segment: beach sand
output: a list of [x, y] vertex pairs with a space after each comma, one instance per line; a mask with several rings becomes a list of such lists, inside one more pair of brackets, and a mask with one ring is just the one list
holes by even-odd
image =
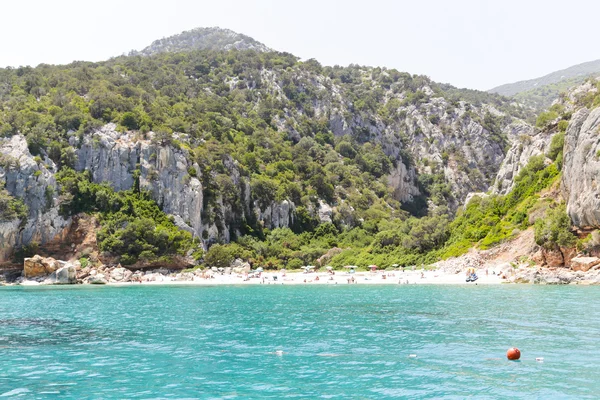
[[[496, 275], [490, 274], [486, 275], [484, 270], [478, 271], [478, 281], [469, 283], [465, 281], [466, 277], [465, 273], [454, 274], [438, 270], [409, 270], [404, 272], [400, 271], [381, 271], [373, 273], [361, 271], [351, 274], [346, 271], [335, 271], [334, 275], [324, 272], [313, 272], [309, 273], [297, 272], [288, 272], [284, 275], [277, 271], [269, 271], [263, 272], [261, 278], [251, 278], [246, 281], [243, 275], [235, 274], [216, 274], [209, 278], [195, 276], [193, 280], [178, 279], [177, 276], [157, 276], [156, 280], [143, 282], [140, 284], [171, 284], [194, 285], [253, 285], [257, 284], [280, 285], [346, 285], [350, 284], [373, 285], [425, 284], [441, 284], [445, 285], [462, 284], [478, 285], [499, 284], [507, 281]], [[109, 283], [109, 285], [138, 284], [130, 282], [126, 283]], [[354, 277], [354, 281], [349, 282]]]

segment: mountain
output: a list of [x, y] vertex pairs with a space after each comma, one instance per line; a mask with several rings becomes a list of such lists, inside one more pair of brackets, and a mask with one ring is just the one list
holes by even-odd
[[[11, 222], [0, 236], [17, 248], [35, 241], [41, 244], [67, 227], [78, 212], [114, 212], [108, 204], [137, 204], [95, 185], [108, 183], [116, 193], [134, 189], [148, 194], [179, 228], [207, 244], [226, 243], [248, 235], [263, 238], [271, 229], [290, 228], [298, 234], [313, 232], [324, 224], [333, 224], [336, 230], [368, 229], [369, 236], [386, 229], [377, 226], [384, 221], [407, 221], [410, 216], [432, 216], [441, 229], [471, 191], [485, 191], [492, 183], [512, 137], [527, 134], [532, 129], [518, 117], [524, 112], [497, 95], [442, 86], [425, 77], [381, 68], [361, 67], [324, 67], [314, 60], [302, 62], [290, 54], [272, 52], [199, 50], [174, 54], [169, 52], [143, 57], [137, 55], [120, 57], [103, 62], [2, 70], [2, 99], [0, 131], [6, 138], [1, 146], [4, 156], [3, 183], [10, 195], [23, 200], [29, 211], [26, 222]], [[125, 263], [135, 263], [141, 257], [162, 256], [164, 252], [152, 237], [147, 250], [122, 248], [125, 221], [106, 226], [98, 243], [102, 252], [116, 254]], [[434, 245], [438, 238], [412, 245], [410, 257]], [[107, 198], [98, 203], [99, 192]]]
[[[60, 258], [86, 258], [86, 262], [129, 265], [133, 269], [161, 265], [183, 268], [199, 263], [239, 258], [271, 268], [305, 266], [325, 257], [335, 266], [360, 264], [429, 263], [441, 257], [461, 254], [473, 245], [492, 246], [507, 240], [556, 208], [551, 218], [567, 216], [559, 202], [540, 202], [540, 192], [557, 182], [562, 164], [562, 139], [575, 104], [562, 104], [538, 118], [537, 128], [526, 122], [533, 117], [529, 110], [498, 94], [452, 88], [421, 76], [384, 68], [358, 66], [330, 67], [283, 52], [210, 49], [126, 55], [97, 63], [78, 62], [63, 66], [41, 65], [35, 68], [0, 69], [0, 203], [7, 211], [0, 212], [0, 262], [33, 253], [60, 254]], [[593, 107], [594, 82], [584, 94], [585, 107]], [[84, 239], [82, 221], [92, 228], [93, 240]], [[539, 243], [555, 243], [551, 237]]]
[[233, 49], [244, 50], [252, 50], [262, 52], [272, 51], [268, 47], [248, 36], [226, 29], [214, 27], [208, 28], [198, 28], [165, 38], [154, 41], [151, 45], [140, 51], [133, 51], [130, 55], [140, 55], [149, 56], [155, 54], [167, 52], [177, 52], [197, 50], [229, 50]]
[[561, 70], [553, 72], [542, 77], [499, 86], [489, 90], [490, 93], [497, 93], [504, 96], [511, 96], [523, 104], [530, 106], [538, 110], [542, 110], [548, 108], [559, 96], [563, 92], [582, 83], [588, 78], [600, 75], [600, 60], [593, 61], [580, 64]]

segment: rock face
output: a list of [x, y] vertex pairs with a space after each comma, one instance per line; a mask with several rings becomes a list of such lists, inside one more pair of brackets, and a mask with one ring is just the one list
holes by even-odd
[[600, 258], [594, 257], [586, 257], [581, 256], [575, 257], [571, 260], [571, 269], [578, 271], [583, 271], [585, 272], [596, 266], [600, 264]]
[[11, 195], [22, 200], [28, 208], [27, 221], [10, 221], [0, 222], [0, 263], [8, 260], [16, 247], [34, 242], [44, 244], [64, 233], [71, 222], [70, 218], [66, 219], [59, 215], [57, 198], [58, 190], [54, 175], [56, 168], [52, 160], [48, 158], [36, 160], [29, 151], [25, 138], [19, 134], [5, 139], [0, 139], [0, 169], [0, 187], [4, 186]]
[[589, 226], [594, 227], [600, 226], [600, 183], [598, 179], [598, 171], [600, 171], [600, 159], [598, 155], [600, 144], [598, 140], [598, 130], [600, 126], [600, 107], [590, 111], [584, 108], [576, 112], [573, 116], [566, 131], [564, 150], [564, 161], [562, 183], [562, 187], [567, 203], [567, 212], [576, 226], [583, 227]]
[[264, 210], [262, 210], [255, 204], [255, 213], [259, 216], [259, 220], [263, 222], [263, 226], [273, 228], [285, 228], [290, 227], [293, 223], [293, 214], [295, 207], [293, 203], [287, 200], [283, 200], [281, 203], [274, 202]]
[[332, 222], [333, 208], [323, 201], [320, 201], [319, 205], [318, 212], [319, 219], [321, 223], [330, 223]]
[[[217, 200], [217, 209], [211, 210], [211, 214], [223, 216], [218, 222], [202, 218], [206, 211], [203, 204], [203, 187], [200, 181], [201, 171], [199, 166], [191, 161], [191, 157], [187, 150], [159, 144], [132, 134], [116, 132], [114, 124], [109, 124], [84, 138], [77, 153], [78, 159], [76, 169], [80, 171], [86, 170], [91, 171], [94, 182], [108, 182], [116, 190], [129, 190], [134, 183], [134, 173], [138, 167], [140, 174], [140, 188], [149, 191], [152, 197], [166, 213], [173, 215], [177, 226], [207, 240], [219, 240], [230, 241], [232, 222], [242, 219], [247, 212], [254, 212], [258, 220], [267, 228], [289, 227], [293, 222], [294, 204], [286, 199], [279, 203], [274, 202], [262, 210], [255, 204], [251, 204], [249, 183], [247, 178], [241, 177], [234, 160], [229, 159], [224, 162], [229, 172], [232, 183], [238, 187], [243, 195], [243, 210], [237, 212], [221, 200]], [[194, 176], [189, 175], [191, 170], [195, 171]]]
[[600, 271], [573, 271], [565, 269], [537, 268], [525, 268], [517, 270], [516, 275], [510, 278], [508, 282], [517, 283], [525, 283], [547, 285], [561, 285], [570, 284], [595, 285], [600, 284]]
[[554, 132], [539, 131], [528, 125], [524, 124], [516, 124], [510, 132], [509, 139], [512, 145], [506, 154], [497, 174], [494, 186], [491, 188], [493, 193], [504, 195], [511, 191], [514, 185], [514, 180], [518, 175], [521, 169], [528, 164], [530, 158], [542, 154], [546, 154], [549, 148]]
[[25, 258], [24, 263], [24, 269], [23, 273], [26, 278], [31, 278], [48, 275], [53, 273], [61, 267], [60, 262], [51, 257], [46, 258], [36, 255], [31, 258]]
[[194, 232], [198, 236], [202, 231], [202, 186], [198, 178], [189, 176], [188, 169], [192, 168], [199, 172], [198, 166], [188, 161], [188, 152], [169, 146], [162, 146], [143, 139], [137, 140], [132, 135], [116, 132], [114, 124], [109, 124], [85, 138], [77, 152], [78, 160], [76, 170], [90, 170], [95, 182], [108, 182], [117, 191], [130, 189], [134, 182], [134, 172], [139, 164], [140, 175], [140, 188], [150, 191], [154, 199], [166, 213], [180, 216], [181, 227]]
[[[381, 94], [387, 99], [398, 101], [397, 106], [392, 112], [400, 118], [386, 119], [374, 114], [357, 111], [345, 92], [345, 88], [329, 78], [306, 71], [296, 71], [296, 86], [320, 93], [320, 99], [314, 102], [314, 118], [326, 119], [332, 133], [336, 136], [348, 135], [360, 142], [367, 142], [380, 145], [385, 153], [397, 162], [388, 177], [388, 181], [393, 186], [395, 199], [407, 203], [422, 194], [416, 177], [421, 174], [442, 174], [451, 187], [452, 197], [449, 201], [450, 210], [456, 210], [469, 192], [487, 191], [500, 167], [505, 155], [504, 146], [512, 144], [511, 135], [516, 135], [513, 131], [531, 129], [528, 125], [509, 116], [489, 105], [475, 106], [463, 101], [451, 101], [433, 90], [429, 82], [424, 81], [414, 90], [425, 98], [422, 102], [414, 103], [407, 101], [408, 93], [393, 85]], [[277, 128], [293, 140], [300, 141], [300, 134], [290, 127], [300, 125], [305, 113], [287, 108], [284, 113], [273, 118]], [[261, 77], [262, 85], [272, 88], [277, 99], [284, 99], [284, 78], [271, 71], [264, 70]], [[376, 84], [371, 76], [377, 72], [368, 68], [357, 72], [365, 88]], [[387, 71], [380, 71], [383, 76]]]
[[561, 267], [565, 266], [565, 260], [562, 252], [557, 248], [553, 249], [542, 249], [542, 254], [544, 265], [552, 268]]

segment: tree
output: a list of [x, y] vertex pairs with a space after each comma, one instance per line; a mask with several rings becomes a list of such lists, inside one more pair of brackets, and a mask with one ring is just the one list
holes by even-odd
[[209, 248], [206, 254], [204, 259], [207, 266], [212, 267], [222, 268], [229, 267], [234, 258], [233, 254], [229, 250], [225, 245], [215, 244]]
[[263, 176], [257, 175], [252, 179], [251, 184], [251, 191], [253, 199], [258, 202], [260, 208], [264, 210], [275, 200], [275, 196], [278, 186], [275, 181]]
[[0, 191], [0, 222], [5, 221], [10, 221], [17, 218], [22, 219], [27, 216], [27, 206], [19, 199], [12, 197], [9, 192], [2, 188]]
[[545, 218], [538, 219], [535, 223], [535, 240], [538, 245], [548, 248], [552, 248], [557, 245], [561, 247], [567, 247], [572, 246], [575, 242], [576, 238], [571, 231], [571, 222], [570, 217], [566, 214], [566, 210], [564, 204], [548, 211]]
[[172, 130], [168, 128], [159, 128], [155, 133], [152, 139], [152, 143], [157, 144], [164, 146], [170, 145], [173, 141], [173, 137]]
[[71, 168], [74, 168], [77, 161], [77, 155], [74, 150], [73, 147], [69, 146], [61, 149], [60, 164], [61, 168], [63, 166]]
[[129, 130], [135, 130], [139, 129], [139, 124], [136, 115], [132, 112], [126, 112], [122, 115], [121, 119], [120, 124], [125, 127]]

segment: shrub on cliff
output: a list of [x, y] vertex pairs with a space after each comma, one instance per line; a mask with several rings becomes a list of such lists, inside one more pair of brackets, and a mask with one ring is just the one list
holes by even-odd
[[27, 215], [27, 206], [23, 202], [23, 201], [12, 196], [4, 189], [0, 189], [0, 222], [9, 221], [16, 219], [20, 219], [23, 220]]
[[556, 246], [565, 247], [569, 247], [574, 245], [577, 238], [571, 231], [572, 225], [570, 218], [566, 213], [565, 205], [563, 203], [554, 209], [551, 209], [547, 211], [545, 218], [538, 219], [535, 223], [535, 240], [537, 244], [546, 248], [552, 248]]
[[190, 250], [197, 250], [198, 245], [194, 243], [192, 236], [189, 232], [180, 230], [173, 222], [158, 206], [147, 193], [130, 190], [116, 193], [108, 184], [96, 184], [91, 182], [89, 174], [85, 173], [78, 173], [65, 167], [57, 175], [57, 180], [61, 188], [61, 209], [63, 214], [70, 215], [82, 212], [93, 213], [98, 213], [102, 227], [97, 234], [97, 240], [99, 249], [118, 257], [123, 264], [132, 264], [140, 260], [152, 261], [162, 257], [185, 254]]

